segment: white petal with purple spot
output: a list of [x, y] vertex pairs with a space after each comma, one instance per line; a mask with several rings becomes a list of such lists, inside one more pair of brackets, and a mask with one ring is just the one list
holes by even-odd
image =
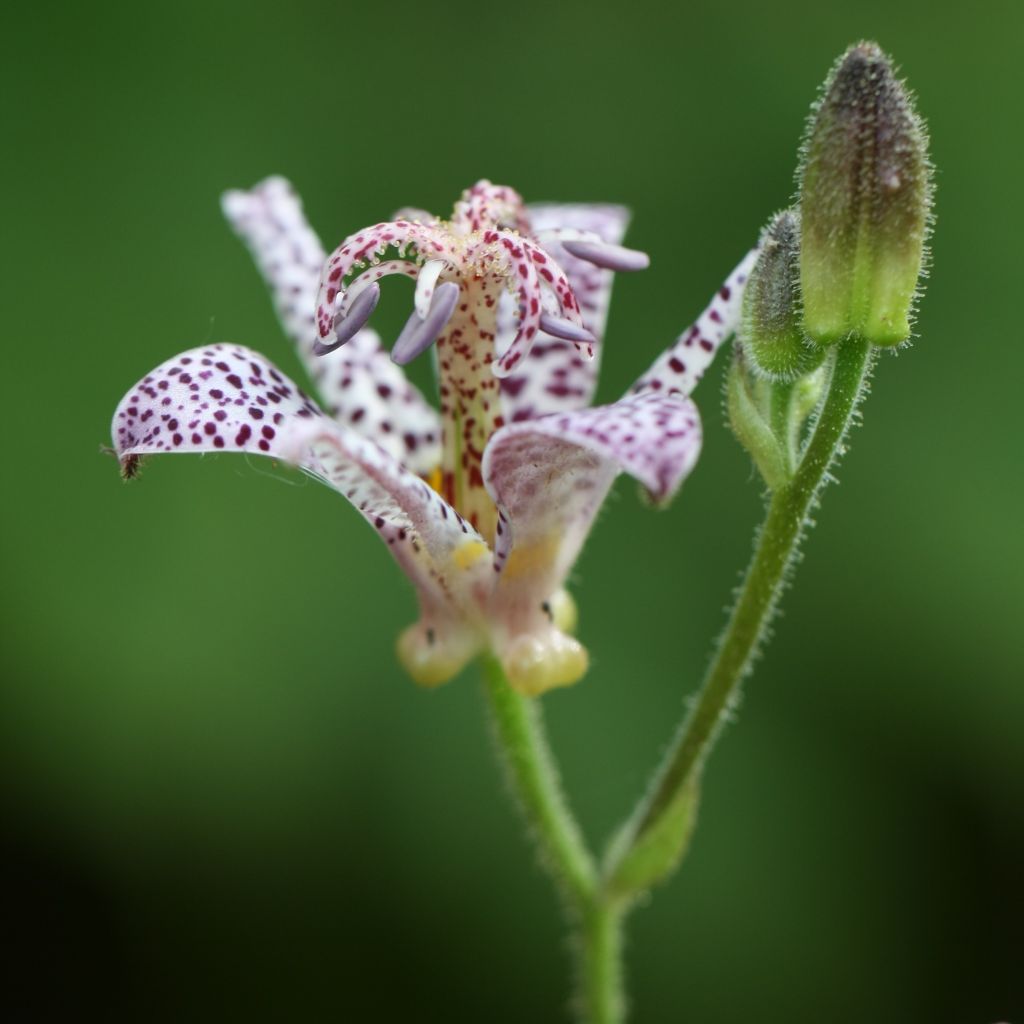
[[243, 347], [226, 344], [214, 344], [180, 354], [157, 367], [128, 392], [117, 407], [112, 424], [113, 444], [126, 476], [131, 476], [141, 456], [165, 452], [196, 452], [241, 451], [284, 457], [281, 445], [282, 428], [295, 421], [323, 417], [321, 410], [289, 379], [261, 355]]
[[627, 397], [609, 406], [547, 416], [503, 428], [494, 435], [484, 457], [485, 483], [499, 510], [499, 528], [495, 545], [495, 563], [508, 579], [508, 588], [527, 604], [542, 600], [561, 586], [616, 475], [623, 470], [641, 482], [656, 502], [668, 501], [696, 463], [702, 442], [698, 411], [690, 400], [653, 393]]
[[750, 251], [733, 271], [694, 324], [680, 335], [675, 344], [665, 351], [633, 386], [632, 392], [661, 391], [667, 394], [690, 395], [710, 365], [721, 346], [738, 329], [744, 288], [757, 257], [757, 249]]

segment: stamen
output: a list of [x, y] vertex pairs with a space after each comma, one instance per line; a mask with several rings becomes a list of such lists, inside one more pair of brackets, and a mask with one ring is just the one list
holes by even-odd
[[334, 321], [334, 340], [326, 345], [318, 339], [314, 345], [314, 354], [320, 356], [330, 353], [349, 341], [364, 327], [380, 299], [380, 286], [375, 282], [364, 290], [354, 299], [348, 312], [343, 316], [339, 314]]
[[393, 347], [391, 354], [392, 360], [399, 365], [406, 365], [432, 345], [447, 324], [455, 310], [459, 297], [459, 285], [453, 282], [447, 282], [436, 288], [428, 315], [424, 319], [414, 310]]
[[425, 320], [430, 310], [436, 284], [439, 277], [446, 265], [445, 260], [430, 260], [423, 265], [418, 274], [414, 302], [415, 309], [421, 320]]
[[644, 270], [649, 267], [650, 259], [647, 253], [599, 241], [566, 240], [562, 242], [563, 248], [572, 255], [605, 269], [621, 272]]
[[590, 331], [564, 318], [548, 313], [542, 313], [540, 319], [540, 329], [551, 335], [578, 344], [582, 344], [590, 346], [596, 344], [596, 338]]

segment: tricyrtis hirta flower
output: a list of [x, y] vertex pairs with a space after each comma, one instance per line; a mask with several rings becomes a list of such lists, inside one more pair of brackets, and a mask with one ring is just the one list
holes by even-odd
[[[399, 657], [414, 679], [428, 686], [445, 682], [482, 650], [494, 651], [515, 687], [530, 695], [578, 680], [586, 670], [587, 653], [571, 634], [575, 611], [563, 585], [615, 476], [627, 471], [660, 503], [670, 499], [697, 460], [701, 439], [699, 415], [688, 395], [735, 323], [751, 257], [745, 258], [703, 314], [618, 403], [588, 409], [595, 388], [613, 271], [643, 268], [647, 257], [620, 246], [628, 212], [615, 205], [525, 205], [514, 190], [481, 182], [464, 193], [449, 221], [412, 209], [348, 237], [328, 259], [287, 182], [273, 177], [250, 191], [226, 194], [224, 212], [251, 251], [271, 290], [280, 319], [314, 378], [320, 406], [262, 356], [238, 345], [212, 344], [178, 355], [149, 373], [121, 401], [112, 423], [116, 450], [127, 477], [147, 453], [241, 451], [266, 454], [298, 465], [344, 494], [378, 533], [417, 589], [422, 617], [399, 637]], [[414, 311], [389, 354], [366, 323], [379, 297], [379, 280], [392, 273], [415, 279]], [[433, 345], [441, 400], [438, 412], [407, 379], [400, 366]]]

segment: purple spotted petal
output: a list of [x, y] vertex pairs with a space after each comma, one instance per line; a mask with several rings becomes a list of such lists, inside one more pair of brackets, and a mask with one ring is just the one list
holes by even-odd
[[689, 395], [700, 380], [721, 346], [736, 330], [739, 324], [743, 290], [757, 257], [757, 249], [749, 252], [733, 271], [697, 320], [657, 359], [644, 376], [637, 381], [631, 390], [635, 394], [651, 391], [659, 391], [669, 394]]
[[320, 272], [326, 255], [319, 239], [306, 220], [300, 201], [287, 179], [272, 176], [248, 191], [234, 190], [224, 194], [221, 205], [224, 215], [249, 250], [270, 291], [274, 306], [286, 334], [292, 340], [311, 375], [315, 375], [314, 344], [318, 337], [314, 317]]
[[502, 569], [507, 600], [528, 605], [559, 589], [566, 577], [617, 474], [622, 470], [639, 480], [657, 502], [669, 500], [695, 464], [702, 443], [699, 414], [691, 401], [652, 392], [623, 399], [611, 405], [571, 413], [555, 414], [500, 429], [489, 443], [484, 460], [485, 483], [499, 510], [500, 523], [495, 546], [496, 565]]
[[488, 587], [493, 576], [491, 554], [479, 533], [424, 481], [409, 471], [380, 448], [354, 432], [325, 419], [296, 425], [288, 440], [294, 461], [296, 453], [308, 453], [304, 467], [348, 499], [377, 531], [419, 592], [426, 612], [457, 608], [469, 615], [478, 592]]
[[322, 411], [290, 380], [261, 355], [238, 345], [214, 344], [180, 354], [157, 367], [128, 392], [117, 407], [112, 424], [113, 443], [125, 476], [132, 476], [141, 456], [164, 452], [196, 452], [241, 451], [284, 457], [281, 445], [282, 428], [296, 421], [322, 417]]
[[320, 275], [327, 254], [304, 217], [300, 202], [288, 182], [279, 177], [270, 178], [248, 191], [226, 192], [222, 204], [226, 217], [248, 248], [268, 286], [284, 330], [297, 349], [328, 414], [375, 441], [417, 473], [428, 474], [440, 461], [440, 423], [437, 413], [392, 361], [373, 330], [363, 329], [340, 350], [325, 357], [314, 357], [314, 346], [319, 337], [314, 318]]
[[[516, 422], [552, 412], [575, 410], [589, 405], [596, 388], [605, 325], [614, 275], [570, 254], [558, 240], [560, 232], [582, 232], [613, 244], [622, 240], [629, 218], [629, 211], [622, 206], [577, 204], [541, 204], [528, 207], [533, 233], [540, 236], [541, 245], [566, 273], [579, 304], [585, 326], [596, 339], [593, 361], [586, 360], [572, 343], [540, 332], [522, 369], [500, 383], [506, 422]], [[502, 305], [499, 309], [499, 337], [508, 336], [512, 312]]]
[[[426, 484], [373, 442], [328, 418], [298, 387], [260, 354], [236, 345], [215, 344], [180, 354], [155, 369], [126, 394], [116, 410], [112, 426], [115, 450], [126, 477], [134, 475], [141, 456], [161, 453], [239, 451], [276, 457], [304, 468], [339, 490], [380, 534], [427, 602], [466, 602], [471, 580], [491, 579], [490, 556], [477, 533]], [[481, 547], [486, 557], [459, 560], [454, 553], [468, 543]]]

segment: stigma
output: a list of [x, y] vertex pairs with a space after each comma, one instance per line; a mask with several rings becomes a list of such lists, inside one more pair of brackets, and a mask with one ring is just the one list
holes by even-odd
[[[443, 437], [438, 491], [490, 542], [497, 524], [495, 508], [484, 488], [481, 468], [484, 450], [492, 434], [503, 425], [499, 380], [523, 371], [535, 341], [543, 335], [572, 343], [584, 359], [593, 359], [596, 339], [587, 327], [567, 275], [531, 229], [528, 208], [516, 190], [483, 180], [464, 192], [447, 221], [417, 208], [400, 211], [392, 221], [378, 223], [347, 237], [328, 259], [322, 274], [317, 303], [318, 354], [325, 355], [352, 339], [368, 322], [379, 301], [382, 278], [400, 275], [415, 281], [413, 309], [392, 348], [392, 360], [403, 366], [433, 348], [436, 354]], [[558, 239], [577, 257], [604, 268], [639, 269], [646, 265], [646, 255], [606, 244], [596, 237], [578, 231]]]

